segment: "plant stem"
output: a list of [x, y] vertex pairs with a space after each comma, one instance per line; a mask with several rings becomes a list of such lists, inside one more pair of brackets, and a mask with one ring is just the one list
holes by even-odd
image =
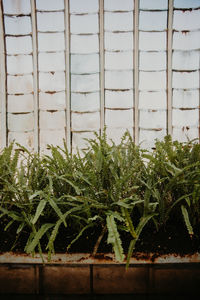
[[101, 241], [104, 235], [107, 230], [107, 228], [105, 224], [100, 235], [98, 238], [93, 250], [92, 256], [95, 256], [97, 252]]

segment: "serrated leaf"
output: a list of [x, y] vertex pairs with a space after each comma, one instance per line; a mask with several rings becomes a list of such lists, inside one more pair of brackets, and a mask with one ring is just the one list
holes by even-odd
[[42, 213], [46, 205], [47, 201], [43, 199], [43, 200], [40, 201], [37, 207], [35, 215], [32, 221], [32, 224], [35, 224]]
[[185, 206], [183, 205], [181, 205], [181, 209], [185, 223], [187, 229], [190, 236], [191, 238], [194, 234], [193, 229], [191, 224], [189, 218], [188, 212]]

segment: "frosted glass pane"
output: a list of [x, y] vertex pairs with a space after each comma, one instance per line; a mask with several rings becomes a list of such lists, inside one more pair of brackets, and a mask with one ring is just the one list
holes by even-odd
[[65, 50], [65, 44], [64, 37], [64, 33], [38, 33], [38, 47], [39, 51], [52, 51]]
[[99, 74], [92, 74], [88, 75], [72, 75], [71, 78], [71, 88], [72, 92], [91, 92], [99, 90]]
[[105, 35], [105, 49], [108, 50], [132, 50], [133, 48], [133, 33], [114, 33], [106, 32]]
[[139, 126], [142, 128], [150, 129], [157, 128], [166, 128], [166, 111], [160, 110], [140, 110], [139, 113]]
[[60, 52], [56, 53], [39, 53], [38, 56], [38, 65], [39, 71], [46, 71], [44, 72], [51, 71], [64, 71], [65, 69], [65, 53], [63, 52]]
[[74, 111], [84, 112], [85, 111], [95, 111], [99, 110], [100, 106], [100, 97], [99, 92], [94, 92], [96, 93], [82, 94], [77, 94], [71, 93], [71, 110]]
[[116, 11], [124, 11], [133, 10], [134, 6], [134, 1], [130, 0], [104, 0], [104, 8], [105, 10]]
[[166, 91], [152, 92], [145, 92], [143, 91], [139, 93], [139, 109], [166, 109], [167, 106]]
[[[200, 29], [200, 10], [192, 10], [190, 11], [174, 11], [174, 15], [173, 28], [176, 30], [181, 30], [179, 31], [188, 30]], [[199, 3], [200, 5], [200, 2]]]
[[139, 28], [140, 30], [151, 31], [151, 30], [162, 31], [166, 29], [167, 25], [167, 13], [166, 11], [162, 12], [156, 12], [140, 11], [139, 20]]
[[179, 127], [186, 126], [190, 127], [191, 126], [196, 126], [197, 128], [199, 121], [199, 111], [198, 109], [188, 110], [173, 109], [172, 114], [172, 125], [175, 126]]
[[87, 35], [83, 36], [77, 35], [71, 35], [71, 53], [83, 54], [84, 53], [95, 53], [99, 51], [99, 40], [98, 35]]
[[37, 22], [38, 30], [41, 31], [64, 31], [64, 13], [62, 12], [44, 13], [46, 12], [39, 13], [38, 11], [37, 16]]
[[20, 131], [24, 132], [25, 131], [29, 131], [34, 129], [34, 117], [33, 113], [23, 114], [12, 114], [8, 113], [8, 127], [9, 131]]
[[61, 110], [65, 109], [66, 105], [65, 100], [65, 92], [51, 93], [44, 93], [40, 92], [39, 95], [39, 108], [42, 110]]
[[106, 13], [105, 11], [104, 18], [104, 29], [110, 31], [132, 31], [133, 29], [133, 13], [131, 12], [113, 13]]
[[22, 37], [6, 37], [6, 48], [7, 54], [27, 54], [32, 53], [32, 40], [30, 36], [26, 36]]
[[43, 129], [47, 130], [52, 129], [63, 129], [65, 126], [65, 112], [63, 111], [50, 112], [40, 111], [39, 120], [40, 118], [40, 128]]
[[71, 57], [71, 72], [74, 73], [78, 74], [85, 73], [90, 73], [99, 72], [99, 55], [97, 54], [82, 55], [78, 55], [72, 54]]
[[31, 21], [30, 17], [24, 16], [26, 17], [9, 17], [5, 16], [4, 19], [5, 29], [5, 33], [8, 34], [17, 35], [21, 35], [30, 34], [32, 31], [31, 25]]
[[190, 72], [192, 73], [184, 72], [183, 73], [177, 72], [173, 72], [173, 79], [172, 84], [173, 88], [180, 88], [184, 89], [189, 88], [198, 88], [199, 86], [199, 72], [197, 71], [195, 72]]
[[173, 54], [173, 69], [182, 70], [194, 70], [199, 68], [199, 62], [200, 56], [198, 51], [174, 51]]
[[105, 69], [114, 70], [120, 70], [133, 69], [133, 52], [105, 52]]
[[200, 47], [200, 31], [196, 31], [198, 32], [181, 33], [183, 32], [174, 32], [173, 37], [173, 49], [178, 50], [188, 50], [199, 49]]
[[153, 50], [158, 51], [162, 50], [166, 50], [166, 33], [164, 32], [140, 32], [139, 35], [139, 49], [142, 50], [148, 51]]
[[188, 140], [192, 140], [198, 138], [199, 134], [197, 126], [196, 128], [182, 127], [184, 128], [173, 128], [173, 135], [172, 135], [174, 140], [178, 140], [182, 142], [188, 142]]
[[145, 149], [149, 149], [149, 150], [155, 146], [155, 139], [163, 140], [163, 139], [166, 134], [166, 130], [164, 129], [157, 131], [148, 130], [144, 130], [140, 129], [139, 134], [139, 142], [141, 143], [141, 147]]
[[70, 0], [70, 12], [73, 13], [90, 13], [97, 12], [99, 8], [98, 0]]
[[52, 72], [48, 73], [39, 73], [39, 87], [41, 91], [61, 91], [65, 89], [65, 73], [63, 72]]
[[31, 12], [30, 1], [24, 0], [3, 0], [4, 13], [11, 14], [29, 14]]
[[173, 90], [173, 107], [179, 108], [183, 107], [184, 108], [197, 108], [199, 105], [199, 90]]
[[110, 108], [132, 108], [134, 103], [133, 90], [125, 91], [110, 91], [106, 90], [105, 93], [105, 107]]
[[107, 136], [107, 140], [109, 144], [112, 144], [111, 140], [112, 141], [117, 145], [120, 144], [121, 140], [121, 139], [127, 130], [128, 130], [132, 137], [133, 135], [133, 128], [107, 128], [106, 130]]
[[30, 112], [34, 110], [34, 101], [32, 93], [27, 95], [8, 95], [8, 100], [7, 98], [8, 107], [7, 105], [8, 112], [13, 112], [17, 113], [24, 112]]
[[106, 109], [105, 114], [105, 122], [106, 126], [110, 127], [121, 128], [119, 127], [125, 128], [129, 128], [133, 126], [133, 109], [125, 110], [110, 110]]
[[98, 15], [99, 14], [93, 14], [91, 15], [71, 15], [70, 22], [70, 29], [71, 33], [97, 33], [99, 32]]
[[14, 141], [27, 148], [30, 150], [33, 150], [34, 144], [34, 133], [32, 132], [9, 132], [8, 135], [8, 142], [9, 144]]
[[46, 148], [48, 144], [62, 147], [63, 149], [63, 139], [65, 139], [65, 130], [63, 129], [61, 130], [40, 130], [40, 147], [41, 153], [48, 154], [49, 156], [49, 150], [46, 149]]
[[91, 130], [98, 130], [100, 126], [100, 114], [99, 112], [95, 112], [93, 113], [86, 113], [80, 114], [76, 113], [72, 113], [72, 130], [78, 130], [76, 131], [86, 130], [84, 131]]
[[186, 0], [174, 0], [174, 7], [177, 8], [194, 8], [199, 7], [199, 0], [194, 0], [190, 1]]
[[155, 90], [159, 90], [166, 89], [166, 73], [165, 71], [159, 72], [144, 72], [140, 71], [139, 78], [139, 86], [140, 90], [148, 90], [150, 91]]
[[16, 74], [29, 73], [33, 72], [33, 68], [32, 55], [19, 55], [17, 56], [7, 56], [7, 72], [10, 74]]
[[151, 70], [162, 70], [166, 69], [166, 52], [140, 52], [139, 57], [139, 65], [140, 70], [150, 71]]
[[168, 0], [140, 0], [140, 9], [168, 9]]
[[33, 77], [32, 75], [16, 76], [9, 76], [8, 74], [7, 79], [7, 84], [8, 92], [9, 94], [22, 93], [31, 93], [33, 90]]
[[60, 10], [64, 9], [64, 0], [36, 0], [36, 8], [39, 10], [46, 10], [44, 11], [53, 10]]
[[133, 88], [133, 71], [105, 71], [105, 88], [112, 89], [128, 89]]
[[93, 132], [88, 132], [78, 133], [74, 132], [72, 135], [72, 147], [76, 148], [78, 147], [79, 149], [83, 149], [87, 148], [89, 144], [87, 143], [89, 142], [84, 139], [95, 139], [95, 136]]

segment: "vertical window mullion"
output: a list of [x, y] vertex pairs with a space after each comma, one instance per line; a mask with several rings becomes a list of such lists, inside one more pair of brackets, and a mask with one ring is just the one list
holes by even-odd
[[139, 0], [135, 0], [134, 3], [134, 140], [137, 145], [139, 141], [139, 94]]
[[0, 1], [0, 87], [1, 107], [1, 146], [2, 148], [7, 146], [7, 95], [6, 76], [6, 62], [5, 43], [5, 38], [3, 12], [3, 8], [2, 1]]
[[168, 0], [168, 15], [167, 42], [167, 134], [172, 135], [172, 49], [173, 29], [173, 0]]
[[31, 0], [31, 11], [32, 31], [32, 35], [33, 55], [33, 83], [34, 103], [34, 151], [38, 153], [40, 148], [39, 143], [39, 104], [38, 87], [39, 89], [38, 82], [38, 52], [37, 33], [37, 28], [36, 11], [35, 0]]
[[69, 0], [65, 0], [65, 57], [66, 83], [65, 89], [66, 107], [66, 140], [68, 151], [71, 152], [71, 110], [70, 97], [71, 93], [70, 76], [70, 23], [69, 4]]
[[100, 61], [100, 129], [101, 133], [103, 132], [105, 121], [105, 80], [104, 67], [105, 63], [104, 52], [104, 0], [99, 0], [99, 41]]

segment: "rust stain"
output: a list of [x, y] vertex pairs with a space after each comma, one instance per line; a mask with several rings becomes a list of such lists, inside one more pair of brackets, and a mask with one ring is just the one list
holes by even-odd
[[55, 91], [45, 91], [45, 93], [50, 94], [55, 94], [57, 92]]
[[52, 113], [58, 112], [58, 110], [46, 110], [47, 112]]
[[55, 74], [55, 71], [53, 71], [49, 72], [53, 75]]
[[181, 33], [185, 35], [186, 35], [191, 31], [187, 30], [182, 30]]

